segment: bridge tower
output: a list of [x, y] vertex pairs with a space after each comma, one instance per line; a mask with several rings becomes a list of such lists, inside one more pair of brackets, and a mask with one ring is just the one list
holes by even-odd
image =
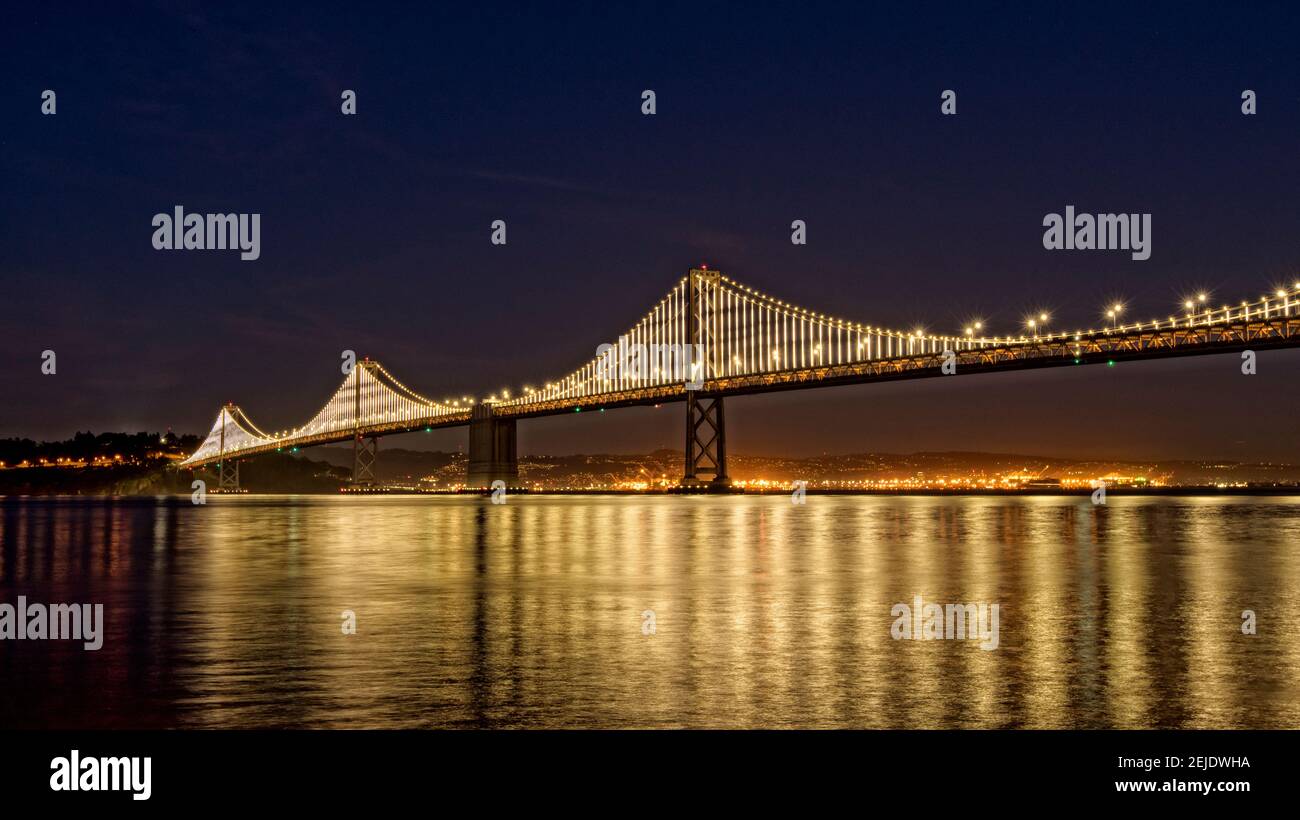
[[371, 370], [373, 366], [368, 357], [363, 361], [355, 364], [350, 375], [353, 387], [354, 405], [353, 411], [354, 427], [353, 441], [354, 447], [354, 459], [352, 481], [353, 486], [372, 487], [378, 482], [374, 470], [377, 463], [378, 453], [378, 438], [374, 436], [367, 437], [361, 432], [362, 414], [361, 402], [362, 390], [362, 372]]
[[723, 397], [690, 388], [694, 383], [702, 386], [716, 374], [717, 347], [715, 338], [716, 328], [712, 318], [722, 313], [720, 281], [720, 272], [703, 269], [691, 269], [689, 276], [686, 336], [692, 354], [685, 358], [692, 371], [687, 375], [686, 410], [685, 462], [682, 486], [687, 488], [724, 489], [732, 484], [726, 468], [725, 423]]
[[224, 458], [225, 442], [225, 434], [227, 423], [231, 416], [231, 412], [234, 408], [234, 403], [228, 403], [223, 413], [220, 435], [218, 470], [218, 489], [222, 492], [240, 492], [239, 471], [239, 464], [237, 460], [232, 461], [232, 468], [228, 469]]
[[516, 441], [516, 419], [495, 417], [491, 403], [480, 403], [473, 406], [469, 428], [469, 439], [467, 485], [472, 488], [489, 488], [494, 481], [501, 480], [508, 487], [517, 487], [519, 483]]

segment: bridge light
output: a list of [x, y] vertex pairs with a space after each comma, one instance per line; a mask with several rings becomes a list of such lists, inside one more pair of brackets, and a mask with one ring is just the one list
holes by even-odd
[[[1202, 292], [1197, 295], [1197, 301], [1201, 303], [1206, 302], [1207, 298], [1207, 293]], [[1279, 295], [1282, 295], [1282, 291], [1279, 291]]]
[[1277, 290], [1275, 295], [1279, 298], [1283, 298], [1286, 296], [1286, 292], [1284, 290], [1280, 289], [1278, 290]]

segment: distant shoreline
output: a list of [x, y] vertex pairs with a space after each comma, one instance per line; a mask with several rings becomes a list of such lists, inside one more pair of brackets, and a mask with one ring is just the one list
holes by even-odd
[[[1090, 501], [1091, 490], [1066, 490], [1050, 488], [941, 490], [935, 489], [896, 490], [882, 489], [815, 489], [810, 487], [804, 493], [810, 496], [881, 496], [960, 497], [996, 496], [1017, 497], [1073, 497]], [[507, 490], [508, 495], [560, 496], [791, 496], [792, 489], [671, 489], [641, 490], [559, 489], [539, 490], [516, 488]], [[1276, 496], [1300, 496], [1300, 486], [1242, 487], [1189, 486], [1137, 489], [1107, 488], [1107, 496], [1144, 497]], [[285, 491], [225, 493], [209, 491], [208, 496], [269, 497], [290, 495], [320, 497], [355, 496], [491, 496], [491, 490], [416, 490], [392, 488], [306, 492]], [[0, 493], [0, 501], [57, 499], [153, 499], [164, 498], [189, 499], [189, 493], [152, 493], [130, 494], [95, 493]]]

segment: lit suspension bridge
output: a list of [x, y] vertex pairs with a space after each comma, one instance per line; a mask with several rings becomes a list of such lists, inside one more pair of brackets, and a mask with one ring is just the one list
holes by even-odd
[[237, 460], [263, 453], [351, 440], [354, 446], [354, 483], [373, 484], [379, 436], [468, 425], [470, 438], [467, 486], [486, 488], [499, 479], [511, 487], [519, 482], [514, 430], [518, 419], [610, 408], [684, 401], [687, 407], [683, 485], [728, 485], [723, 404], [725, 396], [891, 380], [1294, 346], [1300, 346], [1300, 284], [1254, 301], [1214, 308], [1202, 297], [1187, 302], [1182, 315], [1120, 325], [1119, 306], [1108, 312], [1113, 326], [1101, 329], [1045, 332], [1030, 322], [1028, 335], [987, 337], [978, 324], [952, 336], [890, 330], [828, 316], [768, 296], [712, 270], [694, 269], [617, 341], [600, 346], [594, 358], [566, 376], [513, 396], [506, 392], [480, 400], [435, 401], [410, 390], [376, 361], [359, 361], [314, 418], [295, 429], [270, 434], [259, 429], [237, 405], [224, 406], [203, 443], [181, 466], [219, 465], [222, 487], [238, 487]]

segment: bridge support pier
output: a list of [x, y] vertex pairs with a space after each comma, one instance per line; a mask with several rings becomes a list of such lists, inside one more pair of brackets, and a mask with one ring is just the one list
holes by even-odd
[[683, 487], [722, 489], [730, 486], [731, 480], [727, 472], [726, 459], [724, 402], [721, 396], [699, 398], [695, 391], [688, 391], [687, 395], [685, 467], [681, 483]]
[[378, 437], [365, 438], [359, 433], [354, 436], [354, 463], [352, 481], [353, 485], [372, 486], [377, 483], [374, 471], [378, 453]]
[[219, 463], [219, 490], [225, 492], [240, 492], [239, 471], [239, 461], [231, 461], [231, 468], [227, 468], [226, 462], [222, 459]]
[[467, 487], [487, 489], [497, 480], [503, 481], [507, 487], [518, 487], [519, 481], [516, 441], [516, 420], [494, 417], [491, 404], [477, 404], [472, 408], [469, 432]]

